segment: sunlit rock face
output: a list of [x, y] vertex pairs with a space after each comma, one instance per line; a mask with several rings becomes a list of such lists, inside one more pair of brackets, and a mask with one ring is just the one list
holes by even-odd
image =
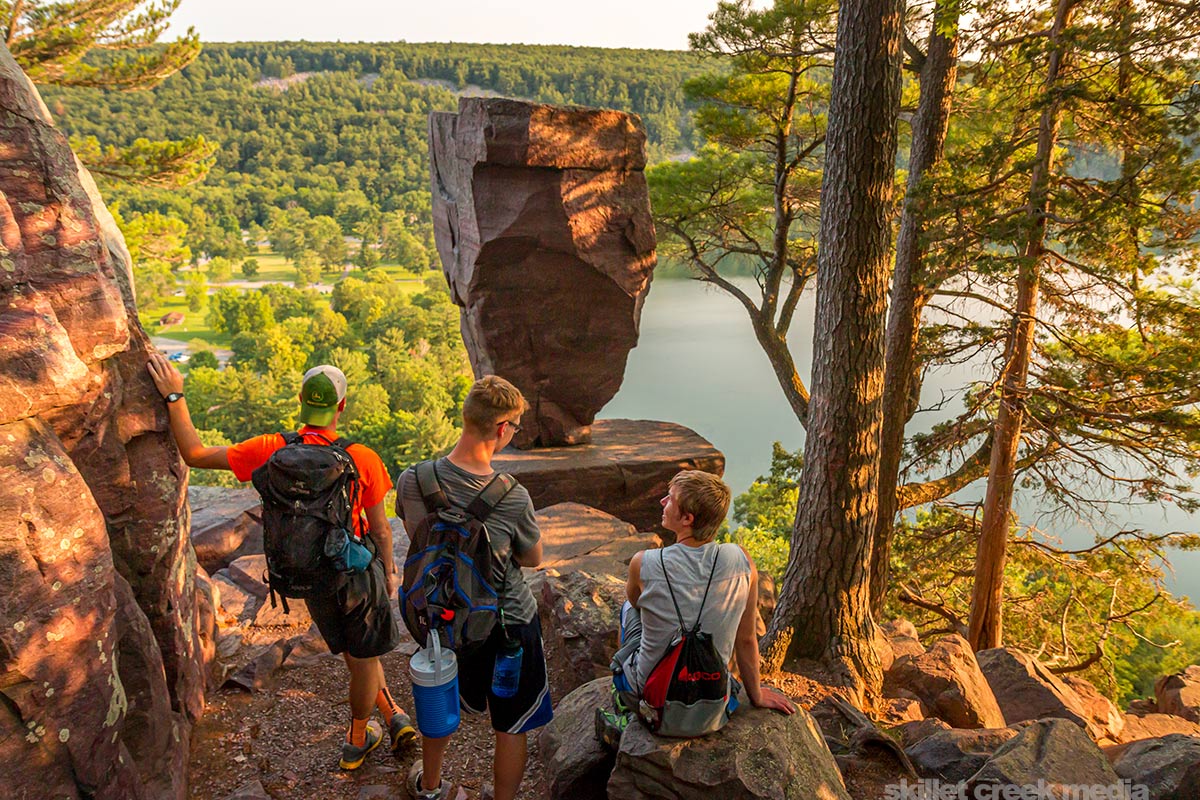
[[0, 783], [9, 797], [182, 798], [186, 793], [185, 765], [191, 723], [203, 710], [205, 673], [195, 586], [195, 558], [187, 538], [186, 473], [167, 431], [166, 411], [144, 368], [150, 344], [136, 318], [129, 253], [89, 174], [77, 162], [64, 135], [54, 127], [38, 93], [0, 45], [0, 694]]
[[461, 98], [458, 113], [432, 113], [429, 133], [436, 242], [454, 302], [461, 307], [462, 334], [476, 375], [498, 374], [517, 384], [532, 405], [515, 442], [519, 448], [587, 443], [595, 415], [620, 388], [629, 351], [637, 343], [640, 314], [656, 263], [655, 238], [645, 178], [645, 132], [638, 117], [618, 111], [552, 106], [495, 98]]

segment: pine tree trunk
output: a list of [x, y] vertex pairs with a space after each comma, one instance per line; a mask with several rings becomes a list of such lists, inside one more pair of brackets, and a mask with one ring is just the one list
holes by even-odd
[[813, 380], [798, 506], [789, 561], [772, 625], [761, 646], [769, 669], [779, 667], [787, 657], [818, 658], [833, 669], [835, 677], [858, 693], [879, 691], [881, 676], [869, 599], [869, 559], [877, 505], [878, 452], [883, 376], [883, 332], [890, 238], [889, 221], [896, 149], [896, 125], [900, 96], [900, 36], [903, 0], [846, 0], [840, 7], [831, 94], [819, 238]]
[[1062, 112], [1062, 102], [1058, 85], [1064, 57], [1063, 34], [1068, 25], [1076, 0], [1058, 0], [1050, 38], [1051, 46], [1043, 89], [1046, 95], [1039, 122], [1037, 150], [1031, 176], [1025, 225], [1027, 231], [1018, 267], [1016, 304], [1001, 381], [1000, 405], [995, 425], [985, 500], [976, 560], [968, 638], [975, 651], [1001, 646], [1002, 636], [1003, 573], [1006, 561], [1016, 462], [1021, 437], [1028, 370], [1034, 343], [1038, 297], [1046, 231], [1050, 181]]
[[883, 422], [880, 446], [879, 505], [872, 548], [870, 579], [871, 605], [876, 616], [881, 612], [886, 596], [892, 537], [898, 506], [897, 491], [906, 424], [915, 412], [920, 390], [920, 377], [914, 360], [923, 309], [928, 299], [922, 265], [928, 248], [921, 239], [925, 203], [917, 192], [928, 171], [942, 161], [953, 90], [957, 73], [959, 5], [951, 0], [942, 0], [935, 9], [927, 53], [920, 74], [920, 96], [913, 122], [906, 196], [897, 241], [890, 308], [886, 334], [885, 376], [883, 394]]

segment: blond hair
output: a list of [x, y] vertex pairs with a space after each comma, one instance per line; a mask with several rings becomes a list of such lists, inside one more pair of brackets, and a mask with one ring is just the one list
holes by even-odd
[[681, 514], [689, 514], [693, 516], [692, 535], [695, 540], [705, 542], [714, 538], [727, 514], [731, 499], [731, 490], [718, 476], [699, 470], [686, 470], [678, 473], [670, 481], [670, 487], [676, 489], [676, 501]]
[[495, 375], [487, 375], [476, 381], [469, 391], [463, 405], [463, 416], [464, 426], [469, 428], [475, 434], [484, 438], [490, 438], [495, 434], [494, 427], [505, 417], [518, 410], [522, 414], [530, 407], [519, 389], [507, 380]]

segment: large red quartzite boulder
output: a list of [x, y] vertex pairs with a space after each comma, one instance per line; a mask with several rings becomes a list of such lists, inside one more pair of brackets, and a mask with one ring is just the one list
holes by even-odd
[[460, 98], [459, 113], [432, 113], [429, 131], [436, 243], [455, 303], [461, 307], [462, 334], [476, 375], [499, 374], [516, 383], [532, 405], [515, 440], [518, 447], [567, 445], [587, 442], [595, 414], [615, 395], [622, 382], [628, 352], [637, 342], [641, 309], [656, 264], [655, 239], [645, 178], [644, 130], [638, 117], [618, 111], [544, 105], [506, 99]]
[[128, 251], [90, 176], [79, 164], [30, 83], [4, 47], [0, 45], [0, 473], [0, 694], [0, 727], [12, 735], [0, 735], [0, 783], [9, 797], [183, 797], [186, 792], [185, 762], [192, 721], [204, 710], [205, 664], [184, 493], [187, 474], [167, 431], [166, 411], [144, 368], [151, 345], [137, 321]]
[[511, 474], [528, 490], [535, 508], [541, 510], [559, 503], [573, 502], [599, 509], [632, 525], [639, 531], [656, 533], [673, 541], [673, 535], [661, 528], [661, 498], [666, 494], [670, 479], [682, 469], [697, 469], [721, 476], [724, 471], [725, 460], [723, 454], [697, 433], [683, 426], [666, 422], [640, 420], [606, 419], [595, 422], [593, 440], [590, 444], [569, 448], [546, 447], [522, 451], [509, 448], [496, 455], [493, 467]]

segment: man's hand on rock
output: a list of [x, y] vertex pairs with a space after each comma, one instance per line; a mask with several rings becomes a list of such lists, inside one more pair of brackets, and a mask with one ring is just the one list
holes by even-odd
[[796, 711], [796, 707], [792, 701], [784, 695], [773, 688], [763, 686], [760, 690], [760, 696], [757, 701], [752, 703], [757, 707], [772, 709], [788, 715], [792, 714]]
[[184, 378], [177, 368], [161, 353], [156, 352], [152, 354], [147, 364], [147, 368], [160, 394], [164, 398], [173, 393], [182, 393], [184, 386]]

